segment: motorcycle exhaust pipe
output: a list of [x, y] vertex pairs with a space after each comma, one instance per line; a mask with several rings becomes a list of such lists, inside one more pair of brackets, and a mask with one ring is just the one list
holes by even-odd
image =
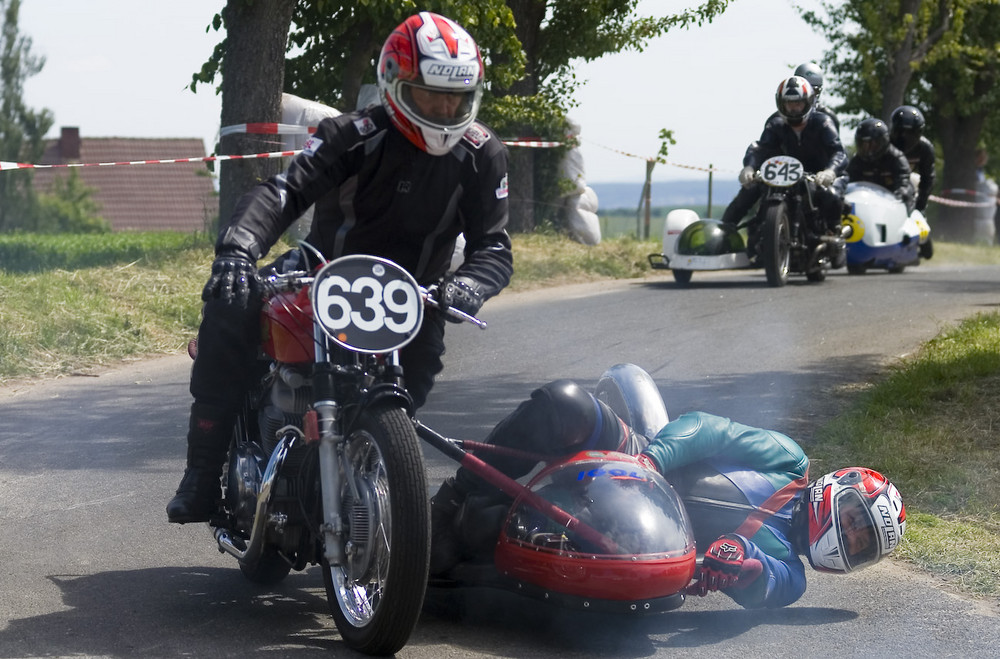
[[272, 489], [289, 451], [299, 435], [297, 431], [289, 430], [283, 436], [274, 450], [263, 475], [261, 484], [258, 494], [253, 526], [251, 532], [249, 542], [242, 548], [236, 544], [228, 529], [217, 527], [214, 531], [214, 536], [218, 544], [220, 552], [228, 553], [243, 563], [253, 564], [259, 557], [263, 548], [264, 531], [270, 520], [269, 510]]

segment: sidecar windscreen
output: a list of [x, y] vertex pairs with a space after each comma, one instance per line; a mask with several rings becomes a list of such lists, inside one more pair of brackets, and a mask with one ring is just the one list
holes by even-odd
[[544, 470], [528, 485], [530, 491], [559, 510], [544, 512], [523, 495], [515, 500], [504, 526], [496, 551], [497, 566], [516, 578], [562, 592], [611, 599], [632, 599], [661, 597], [676, 593], [688, 584], [694, 569], [695, 545], [687, 513], [675, 490], [657, 473], [643, 467], [634, 457], [611, 452], [583, 452], [574, 458]]

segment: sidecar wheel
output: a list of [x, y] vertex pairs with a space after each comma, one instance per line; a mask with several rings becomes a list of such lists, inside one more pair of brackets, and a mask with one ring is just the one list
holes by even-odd
[[776, 203], [766, 209], [763, 225], [761, 229], [761, 255], [768, 284], [773, 287], [782, 287], [787, 283], [789, 271], [790, 255], [790, 223], [788, 217], [788, 210], [785, 203]]
[[919, 252], [919, 256], [927, 260], [931, 259], [934, 251], [932, 239], [928, 238], [926, 242], [920, 245]]
[[854, 264], [847, 264], [847, 270], [849, 275], [864, 275], [868, 269], [864, 265]]
[[807, 280], [811, 282], [815, 282], [817, 283], [825, 281], [826, 277], [826, 273], [823, 269], [819, 269], [807, 273]]
[[691, 281], [693, 272], [691, 270], [673, 269], [672, 272], [675, 282], [679, 285], [688, 285]]
[[339, 632], [346, 644], [353, 649], [369, 655], [393, 655], [405, 645], [420, 615], [427, 583], [430, 551], [430, 512], [425, 467], [414, 425], [403, 409], [389, 405], [376, 405], [364, 411], [348, 431], [345, 450], [348, 468], [341, 480], [342, 516], [344, 521], [345, 559], [342, 565], [330, 566], [324, 557], [321, 562], [328, 601]]

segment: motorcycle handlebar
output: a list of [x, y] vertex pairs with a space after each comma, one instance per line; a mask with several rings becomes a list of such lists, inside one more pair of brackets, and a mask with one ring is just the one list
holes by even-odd
[[[271, 273], [264, 280], [267, 287], [274, 292], [289, 292], [296, 291], [305, 286], [311, 285], [316, 278], [309, 273], [298, 271], [286, 273]], [[420, 291], [425, 304], [430, 307], [438, 309], [451, 318], [470, 323], [482, 329], [487, 329], [487, 322], [453, 307], [442, 308], [437, 299], [437, 285], [427, 288], [420, 286]]]
[[427, 288], [421, 287], [421, 291], [426, 305], [442, 311], [443, 313], [452, 318], [475, 325], [481, 329], [487, 329], [487, 323], [470, 314], [464, 312], [454, 307], [442, 308], [436, 297], [437, 291], [437, 285]]

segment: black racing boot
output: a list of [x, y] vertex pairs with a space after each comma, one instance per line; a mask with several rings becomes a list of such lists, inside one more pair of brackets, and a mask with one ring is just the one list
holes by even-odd
[[179, 487], [166, 508], [169, 522], [181, 524], [199, 522], [207, 522], [216, 511], [221, 494], [221, 475], [232, 432], [234, 414], [215, 406], [193, 403], [191, 410], [188, 438], [187, 465]]
[[461, 558], [461, 550], [456, 525], [458, 513], [465, 498], [465, 493], [456, 487], [455, 478], [447, 478], [438, 491], [431, 499], [431, 551], [429, 572], [432, 577], [442, 575], [458, 564]]

